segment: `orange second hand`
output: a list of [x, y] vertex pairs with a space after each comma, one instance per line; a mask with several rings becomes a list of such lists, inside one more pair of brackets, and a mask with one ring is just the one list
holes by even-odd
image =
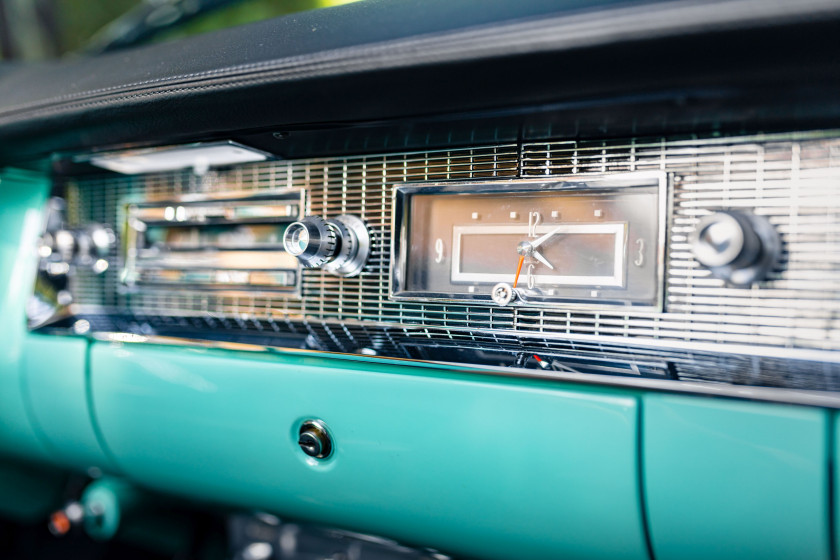
[[524, 260], [524, 255], [522, 255], [519, 260], [514, 283], [512, 288], [516, 288]]

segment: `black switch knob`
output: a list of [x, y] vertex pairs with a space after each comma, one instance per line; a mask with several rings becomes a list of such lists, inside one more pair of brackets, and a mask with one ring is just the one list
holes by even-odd
[[766, 219], [746, 212], [728, 211], [721, 211], [701, 218], [691, 237], [692, 251], [696, 260], [711, 271], [713, 275], [724, 280], [733, 286], [744, 287], [764, 279], [777, 262], [781, 251], [781, 242], [777, 231]]
[[301, 425], [299, 432], [298, 443], [303, 452], [312, 457], [320, 459], [325, 459], [331, 455], [333, 446], [331, 438], [325, 424], [318, 420], [308, 420]]

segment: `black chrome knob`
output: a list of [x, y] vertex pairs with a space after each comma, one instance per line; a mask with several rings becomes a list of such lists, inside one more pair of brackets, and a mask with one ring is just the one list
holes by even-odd
[[325, 424], [318, 420], [308, 420], [303, 423], [299, 430], [298, 444], [303, 452], [309, 456], [320, 459], [325, 459], [331, 455], [333, 446], [331, 438]]
[[691, 245], [694, 256], [698, 262], [709, 269], [713, 275], [735, 286], [747, 286], [764, 278], [777, 262], [781, 251], [781, 243], [778, 233], [766, 219], [749, 213], [733, 211], [720, 211], [701, 219], [691, 237]]
[[300, 221], [290, 224], [285, 231], [283, 243], [286, 251], [297, 258], [304, 267], [313, 268], [319, 267], [339, 276], [351, 277], [360, 274], [370, 254], [370, 235], [363, 220], [353, 215], [342, 215], [329, 220], [316, 216], [309, 216]]

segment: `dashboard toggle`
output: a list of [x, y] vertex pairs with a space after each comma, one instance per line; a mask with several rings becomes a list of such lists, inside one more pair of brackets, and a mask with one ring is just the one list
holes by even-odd
[[321, 268], [338, 276], [353, 277], [360, 274], [370, 254], [371, 246], [370, 235], [364, 222], [361, 218], [351, 215], [341, 215], [331, 219], [325, 219], [319, 216], [308, 216], [289, 225], [285, 232], [283, 241], [286, 252], [298, 259], [302, 266], [309, 268]]

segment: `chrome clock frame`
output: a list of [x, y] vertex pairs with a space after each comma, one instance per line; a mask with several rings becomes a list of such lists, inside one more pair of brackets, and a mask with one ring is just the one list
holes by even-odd
[[488, 294], [459, 294], [455, 296], [446, 293], [409, 291], [403, 288], [408, 263], [409, 229], [409, 197], [415, 194], [501, 194], [515, 192], [575, 192], [590, 191], [605, 192], [644, 187], [657, 187], [657, 245], [653, 252], [656, 264], [655, 279], [657, 285], [655, 302], [651, 305], [605, 303], [597, 302], [589, 303], [559, 300], [544, 302], [517, 298], [509, 304], [515, 307], [558, 308], [597, 311], [617, 311], [626, 307], [636, 312], [662, 312], [664, 304], [665, 250], [670, 217], [672, 173], [648, 171], [592, 175], [579, 175], [555, 178], [550, 181], [517, 180], [471, 182], [407, 183], [395, 185], [393, 192], [392, 217], [392, 236], [389, 287], [389, 296], [392, 300], [446, 303], [498, 307]]

